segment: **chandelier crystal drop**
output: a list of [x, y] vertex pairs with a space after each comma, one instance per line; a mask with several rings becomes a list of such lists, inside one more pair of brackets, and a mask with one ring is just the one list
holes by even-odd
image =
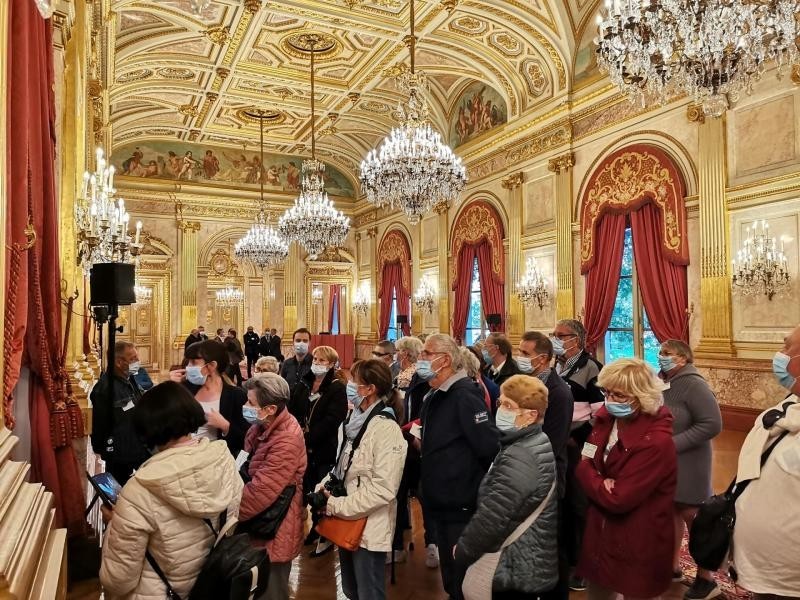
[[138, 306], [147, 306], [151, 304], [152, 296], [153, 292], [152, 288], [137, 284], [134, 287], [134, 291], [136, 300], [135, 304]]
[[415, 71], [414, 0], [410, 4], [411, 34], [408, 38], [411, 68], [397, 78], [398, 88], [409, 96], [407, 102], [399, 105], [397, 115], [401, 126], [393, 128], [379, 148], [371, 150], [361, 164], [361, 185], [368, 201], [380, 207], [386, 206], [402, 210], [412, 224], [416, 224], [420, 218], [438, 204], [456, 202], [467, 181], [466, 170], [461, 161], [428, 122], [429, 111], [426, 96], [427, 90], [424, 73]]
[[754, 82], [760, 78], [769, 62], [776, 61], [779, 76], [782, 68], [796, 62], [800, 56], [796, 40], [800, 31], [796, 16], [800, 11], [800, 0], [606, 0], [604, 9], [598, 17], [597, 60], [599, 67], [609, 75], [613, 83], [642, 105], [651, 100], [664, 102], [676, 94], [685, 93], [701, 104], [707, 116], [719, 117], [729, 106], [729, 96], [733, 101], [743, 92], [749, 93]]
[[788, 272], [787, 258], [784, 253], [784, 241], [780, 240], [780, 250], [777, 249], [776, 239], [770, 235], [768, 222], [763, 219], [760, 223], [756, 221], [752, 228], [747, 227], [747, 237], [744, 241], [743, 246], [737, 253], [737, 258], [732, 260], [732, 269], [733, 273], [732, 282], [734, 290], [738, 291], [745, 296], [750, 296], [764, 294], [770, 301], [777, 292], [788, 291], [790, 278]]
[[223, 308], [236, 308], [244, 304], [244, 292], [239, 288], [229, 284], [225, 288], [221, 289], [216, 292], [216, 304]]
[[211, 4], [211, 0], [190, 0], [190, 4], [193, 14], [197, 16], [201, 15], [204, 10], [208, 8]]
[[113, 186], [115, 170], [106, 160], [102, 148], [97, 148], [96, 153], [96, 173], [84, 172], [81, 196], [76, 199], [74, 206], [74, 216], [77, 234], [77, 263], [88, 277], [92, 266], [97, 263], [113, 262], [132, 263], [141, 252], [143, 245], [140, 240], [142, 226], [141, 221], [137, 222], [135, 232], [129, 231], [130, 215], [125, 208], [124, 200], [116, 197], [116, 191]]
[[415, 306], [418, 310], [428, 312], [429, 314], [433, 313], [436, 300], [436, 291], [424, 277], [414, 295], [413, 301]]
[[363, 287], [357, 290], [352, 306], [353, 310], [358, 314], [364, 317], [369, 311], [370, 306], [369, 295], [366, 289]]
[[521, 302], [526, 306], [530, 306], [537, 305], [540, 310], [549, 305], [550, 295], [548, 289], [547, 281], [537, 264], [535, 258], [529, 257], [526, 262], [526, 273], [518, 285], [517, 291], [517, 295]]
[[316, 159], [315, 138], [316, 134], [315, 101], [315, 53], [331, 47], [332, 41], [327, 36], [311, 33], [300, 37], [294, 49], [310, 53], [311, 111], [311, 158], [303, 161], [301, 168], [300, 194], [293, 204], [278, 220], [278, 230], [289, 242], [294, 241], [302, 245], [312, 259], [316, 259], [327, 247], [343, 245], [350, 228], [350, 219], [337, 210], [325, 191], [324, 182], [325, 163]]

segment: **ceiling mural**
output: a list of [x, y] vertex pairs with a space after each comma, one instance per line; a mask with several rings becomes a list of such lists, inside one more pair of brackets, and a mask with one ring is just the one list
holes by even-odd
[[455, 105], [455, 110], [450, 125], [450, 143], [453, 147], [457, 147], [468, 141], [485, 133], [507, 122], [508, 117], [506, 103], [497, 91], [482, 83], [476, 82], [469, 85], [461, 94]]
[[[111, 0], [109, 25], [113, 46], [103, 59], [112, 61], [102, 84], [108, 91], [112, 153], [120, 162], [129, 159], [135, 146], [146, 146], [144, 171], [170, 175], [169, 168], [160, 168], [159, 155], [166, 165], [170, 150], [180, 157], [190, 148], [195, 159], [202, 160], [207, 144], [220, 159], [220, 173], [236, 169], [223, 153], [233, 156], [258, 145], [258, 126], [241, 118], [241, 110], [254, 107], [280, 111], [283, 119], [267, 125], [264, 147], [274, 156], [293, 158], [276, 162], [281, 173], [280, 186], [288, 186], [289, 161], [299, 162], [311, 144], [309, 57], [294, 50], [291, 37], [314, 30], [334, 37], [335, 46], [317, 59], [316, 109], [318, 126], [317, 149], [334, 168], [345, 196], [352, 195], [360, 160], [395, 126], [394, 112], [400, 98], [393, 79], [409, 59], [404, 39], [409, 33], [407, 0], [214, 0], [199, 16], [193, 13], [190, 0]], [[428, 75], [432, 124], [456, 145], [544, 107], [553, 97], [569, 93], [577, 27], [593, 9], [594, 0], [417, 0], [417, 65]], [[487, 116], [462, 118], [458, 133], [459, 109], [466, 110], [465, 98], [452, 99], [466, 89], [481, 91], [483, 106], [491, 102]], [[241, 183], [242, 174], [231, 174], [231, 182]]]
[[[223, 147], [179, 142], [151, 141], [146, 143], [128, 143], [116, 149], [112, 159], [118, 175], [124, 176], [206, 183], [234, 184], [238, 186], [258, 188], [262, 179], [267, 191], [299, 192], [301, 157], [265, 153], [262, 166], [258, 150], [234, 150]], [[343, 173], [334, 167], [326, 165], [326, 188], [329, 194], [353, 198], [355, 195], [353, 185]]]

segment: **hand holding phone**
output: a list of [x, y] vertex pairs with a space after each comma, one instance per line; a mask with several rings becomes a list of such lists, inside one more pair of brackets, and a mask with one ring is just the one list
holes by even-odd
[[111, 474], [107, 472], [103, 472], [93, 476], [89, 476], [89, 481], [96, 491], [105, 506], [112, 508], [117, 501], [122, 487]]

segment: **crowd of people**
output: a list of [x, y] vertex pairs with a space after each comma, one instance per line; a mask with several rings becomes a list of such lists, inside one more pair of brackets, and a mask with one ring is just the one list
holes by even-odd
[[[140, 367], [134, 344], [117, 342], [112, 377], [103, 374], [91, 393], [94, 410], [93, 448], [123, 487], [116, 505], [103, 508], [107, 522], [100, 578], [108, 598], [166, 598], [166, 580], [180, 597], [187, 597], [215, 540], [209, 524], [233, 519], [270, 558], [269, 579], [257, 598], [288, 599], [291, 564], [306, 545], [312, 559], [338, 549], [342, 592], [348, 599], [377, 600], [386, 597], [386, 565], [406, 560], [405, 532], [410, 528], [409, 498], [421, 505], [426, 567], [439, 569], [444, 590], [451, 599], [567, 599], [571, 591], [586, 590], [589, 600], [658, 598], [681, 579], [681, 546], [703, 503], [711, 497], [712, 440], [723, 428], [715, 393], [695, 367], [692, 349], [680, 339], [661, 343], [657, 371], [640, 359], [621, 359], [604, 366], [585, 349], [586, 333], [580, 321], [561, 320], [550, 334], [526, 331], [515, 349], [506, 335], [495, 331], [475, 346], [464, 347], [445, 333], [380, 341], [370, 357], [342, 370], [334, 347], [311, 347], [311, 333], [302, 327], [292, 334], [290, 357], [284, 358], [277, 330], [248, 328], [241, 343], [233, 329], [209, 339], [200, 327], [186, 339], [183, 365], [170, 371], [168, 380], [145, 391], [138, 382]], [[800, 403], [800, 326], [775, 356], [773, 370], [789, 396], [779, 405], [759, 416], [741, 451], [738, 480], [751, 482], [737, 500], [731, 571], [758, 600], [796, 600], [800, 595]], [[721, 593], [711, 571], [699, 568], [684, 600], [710, 600]], [[279, 509], [280, 517], [269, 535], [253, 524]], [[149, 558], [155, 558], [163, 574], [155, 573]], [[347, 530], [346, 544], [336, 536]]]

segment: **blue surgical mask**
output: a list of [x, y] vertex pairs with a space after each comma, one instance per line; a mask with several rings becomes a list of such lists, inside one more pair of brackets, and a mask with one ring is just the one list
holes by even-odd
[[202, 373], [202, 366], [196, 366], [190, 365], [186, 367], [186, 378], [189, 383], [196, 385], [204, 385], [206, 381], [207, 376]]
[[501, 407], [496, 410], [495, 423], [498, 429], [502, 431], [512, 431], [517, 429], [515, 422], [518, 414]]
[[531, 358], [522, 356], [518, 356], [513, 358], [514, 359], [518, 367], [523, 374], [531, 374], [534, 370], [532, 364]]
[[612, 417], [624, 419], [633, 415], [634, 411], [631, 405], [626, 403], [617, 403], [606, 400], [605, 405], [607, 410]]
[[792, 358], [788, 355], [782, 352], [777, 352], [773, 358], [773, 373], [781, 386], [789, 390], [795, 385], [796, 378], [788, 372], [788, 365]]
[[438, 372], [438, 371], [433, 370], [432, 365], [433, 361], [429, 360], [425, 360], [419, 359], [416, 364], [416, 372], [419, 377], [424, 381], [429, 381], [435, 378]]
[[351, 381], [347, 383], [346, 389], [346, 393], [348, 401], [356, 408], [360, 405], [363, 399], [357, 392], [358, 388], [358, 384]]
[[303, 355], [307, 354], [308, 350], [308, 343], [304, 342], [295, 342], [294, 345], [294, 349], [297, 354]]
[[565, 354], [566, 350], [565, 350], [563, 341], [561, 339], [554, 337], [549, 337], [553, 347], [553, 353], [557, 356], [561, 356]]
[[491, 364], [493, 362], [489, 353], [486, 349], [482, 349], [482, 355], [484, 360], [487, 364]]
[[243, 416], [246, 421], [250, 424], [255, 424], [259, 422], [258, 415], [258, 410], [257, 408], [245, 405], [242, 409]]
[[139, 361], [136, 361], [129, 364], [128, 369], [129, 375], [134, 375], [138, 374], [139, 370], [140, 370], [141, 366]]
[[667, 373], [674, 369], [676, 365], [672, 356], [663, 356], [659, 355], [657, 358], [659, 366], [662, 372]]

